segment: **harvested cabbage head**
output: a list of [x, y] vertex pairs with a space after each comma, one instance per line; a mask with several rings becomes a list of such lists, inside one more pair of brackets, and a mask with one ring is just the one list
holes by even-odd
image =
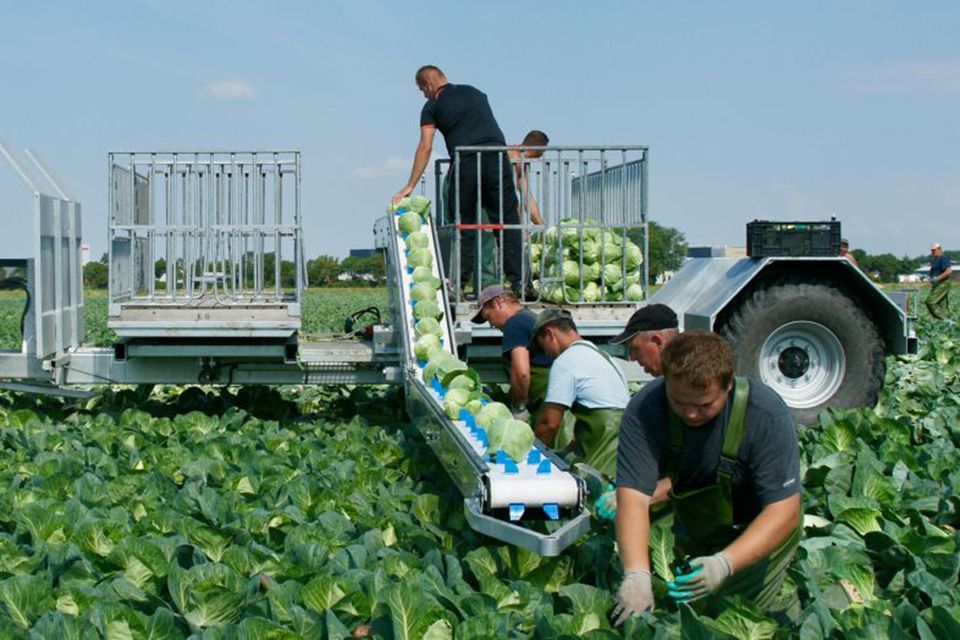
[[424, 267], [431, 269], [433, 265], [433, 258], [432, 254], [428, 248], [419, 248], [417, 249], [411, 250], [408, 256], [408, 263], [413, 267]]
[[422, 223], [421, 215], [413, 211], [408, 211], [401, 215], [398, 221], [398, 227], [402, 233], [412, 233], [420, 230]]
[[436, 335], [430, 334], [419, 337], [415, 342], [414, 349], [417, 359], [423, 361], [428, 360], [433, 354], [441, 349], [440, 339]]
[[436, 288], [432, 286], [432, 283], [422, 282], [415, 283], [411, 289], [411, 299], [419, 302], [427, 300], [431, 300], [436, 301], [437, 296], [437, 292]]
[[415, 195], [409, 197], [409, 209], [414, 212], [423, 215], [429, 210], [431, 202], [429, 199], [421, 195]]
[[511, 418], [494, 422], [490, 427], [486, 429], [488, 438], [488, 452], [494, 452], [501, 449], [514, 460], [518, 462], [524, 460], [534, 443], [534, 434], [529, 424], [523, 421]]
[[431, 318], [438, 319], [442, 317], [443, 313], [438, 303], [434, 300], [424, 300], [418, 302], [414, 309], [414, 316], [418, 319]]
[[499, 402], [490, 402], [483, 407], [477, 417], [477, 425], [487, 430], [495, 421], [512, 418], [512, 414], [508, 406]]
[[415, 333], [418, 338], [427, 335], [436, 335], [438, 338], [443, 336], [443, 331], [442, 327], [437, 319], [430, 317], [418, 320], [415, 326]]
[[427, 248], [430, 244], [430, 238], [428, 234], [420, 231], [416, 231], [409, 234], [406, 239], [405, 242], [406, 247], [411, 250], [419, 248]]

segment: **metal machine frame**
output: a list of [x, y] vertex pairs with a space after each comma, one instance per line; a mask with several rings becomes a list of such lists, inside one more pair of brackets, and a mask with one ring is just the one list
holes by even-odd
[[[300, 297], [306, 283], [300, 217], [298, 152], [254, 152], [240, 161], [235, 153], [191, 152], [187, 154], [111, 154], [110, 323], [122, 338], [113, 348], [84, 347], [80, 204], [35, 154], [28, 154], [43, 180], [34, 175], [2, 141], [0, 151], [33, 195], [34, 257], [0, 264], [25, 268], [28, 302], [21, 350], [0, 352], [0, 388], [75, 396], [74, 386], [147, 383], [178, 384], [402, 384], [405, 388], [409, 414], [463, 495], [466, 519], [477, 531], [546, 555], [558, 554], [589, 528], [591, 519], [583, 504], [585, 485], [562, 461], [540, 445], [522, 465], [546, 465], [577, 496], [555, 509], [532, 503], [557, 521], [550, 534], [523, 527], [524, 505], [511, 502], [505, 515], [491, 496], [514, 482], [519, 489], [529, 476], [511, 476], [505, 463], [488, 457], [467, 419], [452, 420], [443, 412], [440, 391], [425, 384], [412, 350], [414, 326], [410, 316], [409, 279], [394, 216], [385, 216], [374, 225], [375, 245], [385, 252], [391, 304], [391, 322], [374, 328], [372, 341], [340, 340], [298, 341]], [[912, 317], [842, 258], [691, 259], [651, 300], [672, 305], [687, 328], [714, 329], [730, 307], [755, 286], [798, 269], [856, 292], [867, 305], [890, 354], [916, 351]], [[544, 153], [592, 150], [642, 153], [640, 163], [558, 178], [581, 203], [600, 202], [601, 220], [590, 220], [590, 205], [571, 210], [581, 243], [584, 229], [598, 224], [622, 230], [641, 229], [646, 243], [646, 147], [546, 147]], [[499, 330], [468, 322], [476, 307], [460, 299], [457, 286], [452, 299], [443, 288], [445, 347], [464, 358], [490, 382], [504, 381]], [[582, 334], [618, 356], [624, 347], [607, 345], [637, 306], [631, 303], [585, 304], [574, 300], [570, 306]], [[279, 260], [275, 260], [271, 287], [265, 256], [287, 243], [292, 248], [297, 284], [288, 292], [280, 284]], [[285, 188], [237, 187], [235, 179], [265, 181], [269, 175], [294, 181], [292, 218], [284, 217]], [[629, 207], [607, 217], [604, 202], [617, 199], [610, 190], [636, 190], [639, 219], [627, 218]], [[437, 277], [445, 278], [441, 243], [444, 224], [430, 225]], [[154, 273], [158, 253], [165, 255], [168, 286], [158, 291]], [[164, 184], [165, 205], [157, 210], [156, 176]], [[629, 380], [645, 380], [638, 367], [624, 366]], [[552, 222], [564, 217], [557, 207], [547, 214]], [[245, 209], [234, 196], [240, 194], [255, 206]], [[544, 306], [533, 299], [534, 311]]]

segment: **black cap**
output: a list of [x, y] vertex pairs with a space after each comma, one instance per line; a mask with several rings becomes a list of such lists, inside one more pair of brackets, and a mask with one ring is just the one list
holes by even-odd
[[678, 328], [678, 320], [674, 311], [666, 305], [657, 303], [641, 307], [631, 316], [623, 332], [611, 339], [609, 343], [620, 344], [627, 342], [639, 332]]

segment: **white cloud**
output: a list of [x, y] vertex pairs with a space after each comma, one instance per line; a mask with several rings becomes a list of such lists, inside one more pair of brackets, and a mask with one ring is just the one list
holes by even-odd
[[256, 98], [256, 93], [250, 84], [244, 81], [231, 81], [227, 80], [208, 84], [204, 89], [204, 95], [219, 100], [246, 100]]
[[960, 92], [960, 59], [943, 59], [891, 64], [880, 66], [869, 66], [847, 69], [845, 73], [848, 82], [854, 90], [866, 93], [902, 93], [923, 90], [931, 90], [941, 92]]
[[351, 172], [353, 176], [364, 178], [379, 177], [408, 173], [411, 167], [412, 159], [395, 155], [388, 157], [382, 164], [360, 167], [355, 169]]

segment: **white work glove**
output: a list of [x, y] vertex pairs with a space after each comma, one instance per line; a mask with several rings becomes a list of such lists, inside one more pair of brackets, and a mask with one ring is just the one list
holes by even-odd
[[722, 551], [713, 555], [697, 557], [689, 562], [693, 572], [676, 577], [672, 583], [668, 583], [668, 591], [673, 598], [679, 602], [694, 600], [716, 591], [733, 573], [729, 559]]
[[639, 616], [646, 612], [653, 610], [654, 602], [650, 572], [643, 570], [632, 570], [626, 572], [616, 597], [616, 605], [612, 612], [615, 626], [621, 626], [630, 616]]
[[531, 415], [525, 405], [515, 405], [511, 410], [514, 419], [529, 423], [531, 418]]

